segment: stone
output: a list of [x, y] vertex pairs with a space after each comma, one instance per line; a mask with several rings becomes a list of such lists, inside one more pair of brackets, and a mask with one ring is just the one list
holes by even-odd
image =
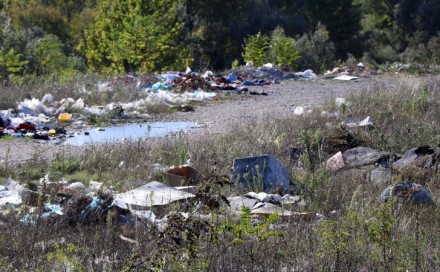
[[281, 164], [275, 157], [268, 155], [262, 155], [264, 156], [251, 157], [235, 159], [233, 163], [233, 169], [234, 173], [231, 180], [235, 181], [244, 191], [263, 191], [268, 192], [280, 190], [286, 193], [290, 193], [290, 183], [289, 172], [286, 167]]

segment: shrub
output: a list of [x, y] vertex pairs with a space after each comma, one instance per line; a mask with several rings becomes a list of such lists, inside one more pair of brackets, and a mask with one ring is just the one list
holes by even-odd
[[297, 44], [301, 58], [299, 62], [299, 69], [303, 70], [307, 69], [311, 69], [318, 73], [324, 71], [329, 68], [332, 68], [335, 64], [335, 48], [334, 44], [330, 41], [329, 37], [329, 33], [324, 25], [318, 24], [313, 34], [309, 35], [305, 34], [298, 39]]
[[274, 61], [277, 66], [281, 66], [294, 67], [299, 59], [299, 51], [297, 47], [294, 39], [286, 36], [283, 29], [278, 26], [272, 33], [270, 44], [270, 57], [271, 55], [270, 61]]
[[267, 35], [263, 35], [259, 32], [258, 34], [252, 36], [248, 36], [245, 40], [243, 57], [246, 62], [251, 61], [256, 66], [260, 66], [264, 64], [267, 59], [267, 54], [269, 49], [269, 45], [270, 39]]

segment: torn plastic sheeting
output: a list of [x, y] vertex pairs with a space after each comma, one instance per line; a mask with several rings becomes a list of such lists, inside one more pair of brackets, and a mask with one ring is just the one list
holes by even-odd
[[316, 77], [316, 74], [312, 71], [314, 70], [308, 69], [303, 72], [299, 72], [295, 73], [295, 75], [304, 77], [306, 79], [312, 79]]
[[283, 205], [281, 204], [285, 201], [284, 200], [280, 195], [276, 194], [268, 194], [264, 192], [257, 193], [253, 192], [249, 192], [244, 195], [244, 196], [250, 198], [256, 199], [262, 202], [275, 204], [278, 205]]
[[154, 213], [150, 210], [131, 210], [132, 213], [140, 220], [146, 220], [152, 223], [154, 223], [156, 219], [156, 217]]
[[168, 105], [181, 104], [185, 102], [184, 99], [183, 99], [176, 94], [173, 93], [169, 91], [159, 90], [159, 91], [152, 93], [151, 92], [145, 100], [144, 100], [146, 104], [155, 105]]
[[154, 91], [152, 92], [154, 92], [162, 90], [168, 90], [169, 88], [169, 86], [165, 85], [167, 84], [160, 82], [158, 82], [154, 84], [151, 87], [144, 89], [148, 92]]
[[75, 103], [70, 107], [73, 109], [83, 110], [85, 106], [84, 100], [83, 98], [79, 98], [79, 99], [75, 101]]
[[234, 159], [233, 166], [234, 173], [232, 179], [238, 183], [246, 191], [260, 189], [264, 191], [268, 191], [282, 189], [286, 193], [290, 192], [290, 182], [289, 173], [286, 167], [281, 164], [275, 157], [268, 155], [261, 156]]
[[179, 77], [181, 77], [179, 72], [175, 72], [177, 73], [165, 73], [160, 75], [160, 79], [161, 78], [165, 80], [165, 84], [169, 84], [172, 83], [173, 80]]
[[0, 208], [1, 208], [9, 204], [9, 205], [18, 206], [22, 204], [22, 198], [18, 192], [16, 191], [2, 191], [0, 195]]
[[130, 191], [123, 193], [115, 195], [114, 205], [120, 207], [125, 205], [128, 209], [131, 205], [133, 208], [140, 207], [140, 209], [145, 208], [156, 206], [166, 205], [176, 201], [187, 199], [195, 197], [195, 195], [178, 190], [156, 181], [154, 181], [134, 189]]
[[83, 220], [91, 211], [95, 210], [100, 209], [100, 198], [96, 196], [93, 196], [92, 199], [92, 201], [81, 211], [80, 216]]
[[336, 107], [341, 107], [343, 105], [350, 105], [349, 101], [348, 103], [347, 100], [344, 98], [337, 98], [336, 97], [335, 102]]
[[103, 108], [91, 107], [85, 107], [83, 110], [83, 111], [85, 114], [98, 115], [102, 115], [109, 111]]
[[270, 203], [257, 203], [251, 210], [251, 214], [262, 215], [268, 215], [275, 214], [275, 213], [282, 217], [288, 216], [292, 216], [293, 214], [292, 212], [281, 207]]
[[23, 191], [24, 189], [24, 187], [15, 181], [11, 178], [8, 178], [8, 179], [4, 185], [5, 186], [7, 190], [12, 191], [17, 191], [19, 193]]
[[216, 96], [216, 93], [211, 92], [207, 92], [200, 90], [193, 92], [187, 92], [183, 93], [182, 97], [186, 100], [189, 101], [202, 101], [211, 99]]
[[358, 77], [346, 75], [342, 75], [334, 78], [335, 80], [348, 81], [356, 79], [358, 79]]
[[46, 211], [45, 213], [41, 214], [41, 218], [45, 219], [55, 215], [63, 215], [62, 208], [59, 204], [57, 204], [45, 203], [44, 208]]
[[259, 203], [258, 200], [250, 198], [243, 196], [237, 196], [233, 197], [229, 197], [227, 198], [229, 202], [230, 207], [230, 211], [235, 214], [240, 213], [241, 213], [242, 209], [242, 207], [245, 207], [251, 209], [258, 203]]
[[355, 123], [351, 123], [345, 124], [349, 127], [368, 127], [373, 125], [373, 119], [369, 116], [359, 122]]

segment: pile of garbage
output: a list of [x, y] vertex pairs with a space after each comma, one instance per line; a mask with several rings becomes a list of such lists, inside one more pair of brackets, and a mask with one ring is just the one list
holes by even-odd
[[[120, 227], [120, 238], [126, 241], [137, 243], [133, 234], [136, 227], [143, 226], [155, 227], [163, 232], [176, 216], [185, 221], [196, 216], [200, 218], [209, 218], [215, 209], [220, 215], [238, 218], [247, 210], [255, 223], [261, 222], [270, 215], [276, 214], [280, 222], [315, 224], [326, 219], [323, 215], [313, 212], [297, 212], [307, 207], [301, 196], [291, 194], [289, 173], [284, 165], [274, 157], [269, 155], [260, 156], [235, 159], [233, 163], [233, 174], [227, 182], [222, 184], [235, 187], [237, 195], [225, 196], [214, 193], [210, 190], [213, 181], [190, 165], [166, 168], [159, 165], [157, 169], [162, 172], [163, 182], [153, 181], [124, 192], [117, 192], [104, 187], [102, 183], [91, 180], [87, 186], [79, 180], [50, 181], [47, 175], [38, 182], [24, 186], [9, 178], [4, 185], [0, 187], [0, 213], [4, 216], [14, 216], [19, 218], [23, 224], [34, 224], [40, 220], [61, 220], [69, 225], [88, 224], [105, 224], [110, 215], [114, 224]], [[328, 160], [325, 164], [329, 171], [342, 171], [346, 169], [357, 169], [369, 166], [373, 168], [396, 168], [410, 164], [418, 165], [419, 160], [425, 163], [420, 167], [432, 167], [437, 164], [437, 158], [440, 154], [439, 150], [423, 147], [411, 150], [396, 159], [389, 153], [376, 151], [365, 147], [356, 147], [337, 154]], [[423, 205], [423, 204], [434, 205], [435, 203], [427, 189], [415, 182], [405, 182], [393, 183], [389, 180], [383, 180], [381, 184], [389, 183], [378, 199], [382, 201], [393, 199]]]
[[281, 80], [302, 78], [309, 79], [317, 76], [310, 70], [298, 73], [283, 70], [270, 64], [266, 64], [261, 67], [254, 67], [250, 62], [246, 65], [216, 76], [211, 70], [201, 74], [193, 72], [189, 68], [184, 72], [169, 72], [160, 74], [152, 84], [154, 78], [143, 79], [132, 76], [118, 77], [112, 80], [99, 82], [96, 87], [96, 92], [102, 92], [111, 91], [113, 86], [120, 84], [125, 84], [135, 91], [140, 91], [143, 97], [135, 101], [123, 103], [112, 103], [100, 106], [94, 106], [86, 105], [84, 98], [65, 98], [58, 101], [50, 94], [44, 95], [41, 100], [36, 98], [26, 99], [18, 103], [17, 109], [0, 110], [0, 137], [7, 135], [19, 138], [29, 138], [47, 140], [57, 138], [73, 137], [73, 132], [67, 134], [66, 129], [78, 130], [83, 129], [90, 117], [97, 117], [108, 116], [112, 118], [125, 118], [148, 119], [150, 115], [143, 113], [144, 109], [152, 105], [162, 105], [172, 107], [184, 111], [191, 111], [195, 109], [187, 103], [214, 99], [219, 93], [232, 91], [238, 93], [246, 93], [254, 95], [268, 95], [267, 91], [258, 91], [248, 90], [252, 86], [265, 86], [277, 83]]
[[[261, 192], [257, 193], [251, 190], [241, 195], [226, 197], [216, 195], [204, 190], [202, 183], [207, 181], [204, 175], [192, 167], [187, 165], [164, 169], [163, 182], [153, 181], [124, 192], [117, 192], [105, 187], [101, 182], [91, 181], [87, 185], [77, 180], [68, 181], [64, 179], [57, 181], [50, 181], [48, 174], [38, 182], [30, 183], [24, 186], [9, 178], [4, 185], [0, 187], [0, 213], [4, 216], [11, 216], [18, 217], [23, 224], [34, 224], [40, 220], [60, 220], [70, 225], [87, 224], [105, 224], [109, 214], [115, 224], [126, 230], [141, 225], [155, 226], [160, 229], [165, 229], [169, 215], [170, 208], [185, 217], [196, 214], [200, 216], [208, 215], [213, 209], [205, 209], [206, 205], [214, 207], [222, 214], [232, 216], [239, 215], [244, 207], [249, 208], [254, 219], [258, 220], [276, 212], [282, 221], [309, 222], [317, 222], [323, 219], [321, 215], [313, 213], [302, 213], [293, 211], [305, 205], [299, 196], [293, 196], [289, 194], [289, 187], [285, 186], [285, 176], [278, 183], [272, 172], [285, 168], [273, 157], [269, 156], [253, 157], [254, 164], [249, 158], [237, 159], [234, 164], [238, 165], [245, 160], [250, 164], [250, 168], [258, 169], [258, 164], [267, 162], [267, 171], [261, 175], [269, 177], [272, 181], [262, 188], [269, 192]], [[251, 169], [235, 168], [235, 176], [244, 176]], [[233, 178], [229, 184], [238, 186], [242, 182]], [[131, 241], [129, 233], [121, 233], [124, 240]], [[275, 192], [279, 184], [285, 187], [281, 191]], [[249, 187], [257, 188], [257, 184]]]
[[356, 66], [336, 67], [331, 71], [327, 71], [322, 77], [325, 79], [332, 79], [346, 81], [358, 79], [360, 77], [369, 77], [373, 75], [377, 75], [379, 73], [376, 71], [368, 68], [361, 62]]

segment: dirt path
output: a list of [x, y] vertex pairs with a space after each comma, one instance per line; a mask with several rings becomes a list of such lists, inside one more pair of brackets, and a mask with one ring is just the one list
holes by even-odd
[[364, 78], [353, 81], [320, 80], [306, 81], [284, 81], [279, 84], [261, 87], [252, 87], [252, 91], [265, 91], [269, 93], [269, 96], [253, 95], [248, 95], [244, 96], [240, 99], [234, 100], [227, 103], [213, 104], [198, 108], [193, 112], [177, 112], [170, 115], [166, 116], [165, 120], [197, 122], [203, 128], [193, 131], [197, 133], [211, 133], [215, 134], [225, 132], [235, 123], [243, 122], [244, 119], [275, 117], [285, 117], [292, 116], [295, 108], [299, 106], [317, 106], [323, 104], [329, 99], [333, 102], [336, 97], [344, 97], [350, 92], [359, 92], [367, 89], [372, 86], [381, 82], [381, 78]]
[[[163, 119], [169, 121], [187, 121], [196, 122], [200, 126], [190, 133], [198, 135], [225, 133], [231, 127], [238, 122], [243, 122], [244, 119], [261, 118], [265, 118], [268, 116], [285, 117], [293, 115], [293, 110], [298, 106], [310, 105], [315, 106], [324, 103], [329, 99], [346, 96], [350, 92], [359, 92], [367, 89], [386, 80], [382, 77], [376, 77], [374, 78], [365, 78], [354, 81], [319, 80], [299, 81], [284, 81], [279, 84], [261, 87], [251, 87], [250, 89], [254, 91], [265, 91], [269, 93], [269, 96], [251, 95], [245, 95], [235, 100], [228, 101], [224, 103], [216, 103], [197, 108], [194, 112], [177, 112], [164, 117]], [[11, 164], [22, 164], [36, 158], [52, 159], [59, 153], [70, 154], [81, 152], [81, 147], [61, 146], [51, 145], [40, 141], [30, 140], [25, 141], [21, 140], [2, 140], [0, 143], [0, 165]]]

